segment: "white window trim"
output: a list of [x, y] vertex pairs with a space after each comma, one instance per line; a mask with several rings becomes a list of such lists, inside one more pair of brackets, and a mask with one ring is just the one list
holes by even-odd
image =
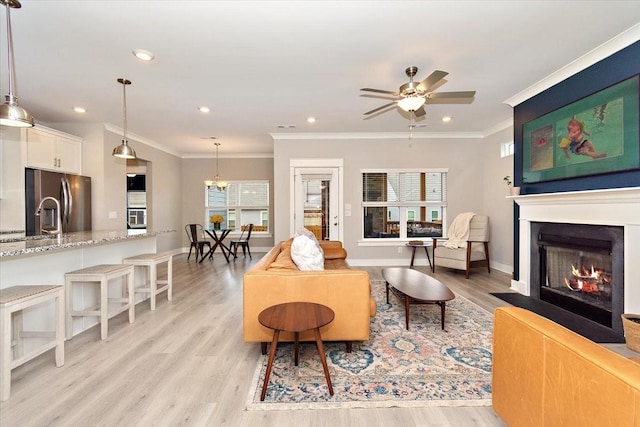
[[[360, 181], [360, 212], [361, 228], [360, 233], [361, 237], [357, 241], [357, 245], [364, 247], [391, 247], [404, 246], [409, 240], [415, 240], [415, 238], [404, 237], [392, 238], [364, 238], [364, 223], [362, 215], [362, 211], [364, 207], [381, 207], [380, 202], [363, 202], [362, 197], [363, 187], [362, 189], [362, 178]], [[448, 175], [450, 169], [446, 168], [410, 168], [406, 169], [390, 168], [366, 168], [360, 170], [360, 176], [365, 173], [444, 173]], [[400, 201], [396, 202], [384, 202], [386, 207], [412, 207], [416, 206], [416, 201], [404, 202], [406, 201]], [[446, 208], [448, 207], [448, 202], [431, 202], [426, 206], [436, 206]], [[447, 220], [445, 215], [443, 222], [443, 238], [446, 234]], [[432, 243], [433, 239], [429, 237], [419, 238], [425, 242]], [[399, 224], [404, 230], [406, 236], [406, 220], [403, 225], [402, 217]]]

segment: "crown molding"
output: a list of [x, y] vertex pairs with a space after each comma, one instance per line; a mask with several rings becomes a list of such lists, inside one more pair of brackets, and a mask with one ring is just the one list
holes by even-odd
[[[270, 133], [269, 135], [275, 140], [361, 140], [384, 139], [408, 139], [409, 131], [404, 132], [336, 132], [314, 133]], [[413, 131], [412, 139], [475, 139], [484, 137], [482, 132], [417, 132]]]
[[487, 137], [508, 128], [512, 128], [513, 126], [513, 117], [510, 118], [505, 120], [483, 131], [483, 137]]
[[558, 83], [574, 75], [592, 65], [640, 40], [640, 24], [637, 24], [590, 51], [548, 76], [503, 102], [514, 107], [540, 93]]
[[[173, 150], [168, 149], [167, 147], [160, 144], [156, 142], [131, 132], [127, 132], [127, 140], [134, 140], [158, 150], [162, 151], [175, 156], [180, 157], [180, 154]], [[124, 136], [124, 128], [108, 123], [104, 123], [104, 129], [110, 132], [115, 134]]]

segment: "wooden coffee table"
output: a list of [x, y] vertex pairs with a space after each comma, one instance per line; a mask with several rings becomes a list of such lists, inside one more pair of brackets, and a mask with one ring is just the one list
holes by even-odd
[[389, 303], [389, 290], [400, 299], [404, 300], [405, 308], [406, 329], [409, 330], [409, 310], [410, 304], [438, 304], [441, 308], [441, 326], [444, 331], [445, 319], [445, 311], [446, 301], [454, 300], [455, 296], [452, 291], [438, 280], [432, 277], [413, 269], [398, 267], [382, 268], [382, 274], [386, 282], [386, 293], [387, 303]]
[[326, 360], [326, 358], [320, 333], [320, 328], [332, 322], [335, 316], [334, 311], [330, 308], [320, 304], [307, 302], [289, 302], [270, 307], [262, 311], [258, 317], [260, 324], [275, 331], [271, 346], [260, 400], [263, 401], [265, 397], [272, 366], [276, 351], [280, 331], [294, 332], [294, 364], [298, 367], [299, 339], [299, 333], [308, 330], [314, 330], [316, 343], [323, 367], [330, 395], [334, 394]]

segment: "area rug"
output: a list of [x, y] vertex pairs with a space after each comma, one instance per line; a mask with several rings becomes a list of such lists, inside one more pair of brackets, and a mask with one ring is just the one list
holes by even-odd
[[330, 396], [315, 343], [301, 343], [298, 367], [294, 366], [292, 343], [282, 343], [278, 345], [265, 400], [261, 402], [260, 397], [268, 356], [263, 354], [259, 359], [247, 400], [247, 410], [273, 410], [389, 407], [458, 406], [486, 406], [491, 405], [492, 315], [460, 295], [446, 304], [446, 319], [445, 330], [441, 329], [440, 306], [434, 305], [411, 305], [409, 331], [406, 330], [403, 304], [392, 294], [387, 305], [384, 281], [374, 281], [372, 291], [378, 305], [378, 312], [371, 322], [371, 336], [369, 341], [353, 344], [353, 352], [347, 353], [344, 343], [325, 342], [325, 350], [335, 395]]

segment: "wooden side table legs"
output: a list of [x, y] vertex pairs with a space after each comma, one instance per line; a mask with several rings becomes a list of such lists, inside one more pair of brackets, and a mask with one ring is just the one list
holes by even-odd
[[314, 331], [317, 347], [321, 360], [323, 367], [324, 372], [330, 395], [333, 396], [334, 392], [333, 393], [332, 383], [329, 372], [326, 360], [326, 356], [324, 350], [319, 328], [315, 328]]
[[[274, 361], [277, 348], [280, 330], [274, 330], [274, 334], [270, 349], [268, 361], [261, 393], [260, 401], [264, 401], [272, 368], [273, 362]], [[314, 328], [316, 344], [322, 364], [325, 377], [328, 387], [330, 395], [333, 397], [334, 393], [326, 359], [326, 357], [321, 337], [319, 328]], [[294, 362], [295, 366], [298, 366], [299, 352], [299, 333], [295, 331], [294, 352]]]
[[266, 372], [261, 394], [260, 400], [263, 402], [265, 397], [269, 379], [272, 368], [273, 361], [275, 357], [278, 341], [280, 330], [275, 330], [270, 350]]

